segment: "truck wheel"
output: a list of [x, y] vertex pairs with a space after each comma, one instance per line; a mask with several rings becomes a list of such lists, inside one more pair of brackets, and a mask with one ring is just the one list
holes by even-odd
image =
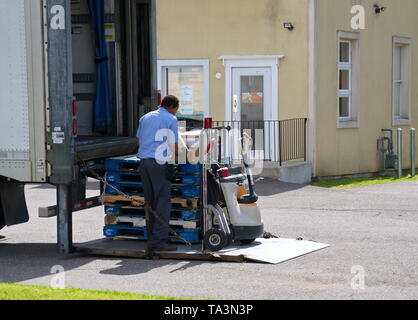
[[241, 244], [246, 245], [253, 243], [256, 239], [249, 239], [245, 240], [240, 240]]
[[226, 235], [224, 231], [217, 229], [211, 229], [205, 234], [204, 239], [204, 247], [209, 250], [214, 252], [218, 251], [222, 249], [227, 245], [228, 241], [227, 235]]

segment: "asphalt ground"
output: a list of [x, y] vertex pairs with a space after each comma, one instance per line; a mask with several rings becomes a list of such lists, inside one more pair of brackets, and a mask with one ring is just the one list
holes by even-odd
[[[30, 223], [3, 229], [0, 234], [7, 237], [0, 241], [0, 282], [6, 282], [49, 286], [53, 283], [56, 266], [65, 270], [65, 285], [69, 287], [100, 290], [111, 290], [177, 297], [231, 299], [418, 299], [418, 182], [406, 182], [339, 190], [282, 183], [268, 179], [256, 184], [266, 230], [285, 238], [302, 238], [330, 244], [329, 248], [277, 265], [262, 264], [249, 262], [243, 263], [124, 259], [75, 254], [67, 257], [56, 254], [56, 218], [38, 218], [38, 207], [55, 204], [55, 188], [47, 185], [30, 185], [25, 188], [31, 218]], [[79, 243], [101, 238], [104, 221], [103, 206], [74, 214], [74, 242]], [[89, 182], [88, 196], [98, 195], [98, 183]]]

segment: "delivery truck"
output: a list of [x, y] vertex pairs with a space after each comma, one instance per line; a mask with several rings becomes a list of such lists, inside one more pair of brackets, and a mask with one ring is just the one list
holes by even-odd
[[100, 204], [97, 199], [86, 199], [86, 180], [91, 174], [89, 168], [100, 174], [104, 174], [103, 163], [106, 158], [136, 153], [137, 141], [135, 137], [139, 117], [148, 112], [158, 105], [159, 94], [156, 88], [156, 0], [0, 0], [0, 10], [3, 14], [0, 26], [0, 228], [27, 222], [29, 218], [23, 186], [30, 183], [55, 185], [57, 190], [57, 206], [44, 209], [44, 216], [57, 215], [58, 249], [60, 253], [72, 253], [72, 214], [74, 210]]

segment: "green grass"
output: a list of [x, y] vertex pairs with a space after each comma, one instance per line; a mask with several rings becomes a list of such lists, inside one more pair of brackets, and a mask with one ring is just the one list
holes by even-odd
[[187, 299], [179, 299], [164, 297], [139, 294], [105, 291], [97, 291], [77, 289], [55, 289], [47, 287], [10, 284], [0, 284], [0, 300], [189, 300]]
[[381, 184], [397, 182], [414, 181], [418, 181], [418, 176], [412, 177], [409, 175], [399, 179], [392, 177], [380, 177], [358, 178], [349, 178], [331, 179], [327, 179], [321, 180], [317, 182], [312, 183], [313, 186], [338, 189], [359, 187], [363, 186]]

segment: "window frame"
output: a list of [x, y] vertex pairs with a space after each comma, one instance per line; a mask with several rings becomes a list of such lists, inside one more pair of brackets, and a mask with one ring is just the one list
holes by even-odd
[[[412, 80], [412, 43], [410, 38], [400, 37], [394, 36], [392, 42], [392, 86], [391, 84], [392, 92], [392, 121], [394, 126], [405, 125], [411, 125], [411, 96], [412, 92], [411, 88]], [[397, 106], [395, 90], [398, 85], [400, 85], [399, 108], [399, 114], [397, 114]], [[395, 79], [395, 73], [396, 63], [400, 64], [400, 79]], [[396, 51], [397, 47], [401, 47], [400, 57], [400, 61], [395, 61], [396, 57]]]
[[[359, 92], [360, 94], [359, 85], [359, 53], [360, 37], [359, 33], [338, 31], [337, 50], [337, 82], [336, 80], [337, 88], [337, 98], [336, 102], [337, 110], [337, 128], [359, 128], [360, 124], [359, 115]], [[349, 97], [349, 105], [348, 116], [341, 117], [340, 110], [340, 98]], [[344, 62], [340, 61], [341, 55], [341, 43], [349, 43], [349, 62]], [[340, 79], [341, 75], [341, 70], [348, 70], [348, 78], [349, 89], [340, 89], [341, 83]]]
[[203, 109], [204, 117], [209, 117], [210, 113], [210, 75], [209, 77], [210, 69], [210, 64], [208, 59], [189, 59], [185, 60], [157, 60], [157, 69], [158, 89], [163, 96], [167, 95], [167, 72], [168, 68], [179, 67], [177, 68], [190, 67], [203, 67], [204, 77], [204, 102]]

